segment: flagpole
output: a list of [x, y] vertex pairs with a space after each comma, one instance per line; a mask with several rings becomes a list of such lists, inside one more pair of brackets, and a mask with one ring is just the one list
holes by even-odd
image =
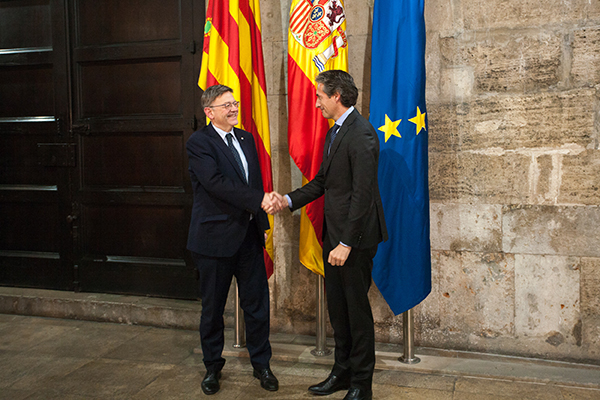
[[404, 351], [404, 355], [399, 358], [399, 361], [406, 364], [416, 364], [420, 362], [420, 359], [414, 355], [414, 333], [413, 314], [412, 309], [410, 309], [403, 313], [403, 327]]
[[316, 317], [317, 321], [316, 338], [316, 348], [311, 351], [311, 355], [320, 357], [330, 355], [332, 351], [326, 347], [326, 331], [325, 308], [325, 291], [324, 278], [321, 274], [317, 274], [317, 313]]
[[246, 346], [245, 337], [245, 325], [243, 317], [243, 311], [241, 307], [240, 301], [238, 284], [236, 278], [235, 291], [235, 327], [233, 348], [242, 348]]

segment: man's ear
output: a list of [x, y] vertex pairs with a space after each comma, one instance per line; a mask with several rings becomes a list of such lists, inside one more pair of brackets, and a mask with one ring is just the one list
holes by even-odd
[[204, 110], [205, 115], [210, 119], [214, 118], [213, 117], [213, 112], [212, 108], [208, 107], [205, 107]]

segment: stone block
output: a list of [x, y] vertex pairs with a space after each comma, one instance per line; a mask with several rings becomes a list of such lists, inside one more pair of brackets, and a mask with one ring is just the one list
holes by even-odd
[[502, 95], [480, 98], [472, 102], [464, 122], [465, 131], [461, 137], [462, 150], [491, 148], [512, 149], [550, 149], [572, 144], [586, 148], [594, 139], [594, 115], [597, 102], [595, 89], [578, 89], [564, 92], [538, 93], [530, 95], [512, 96]]
[[459, 15], [455, 15], [461, 10], [453, 6], [453, 2], [448, 0], [429, 0], [425, 2], [424, 9], [425, 24], [426, 26], [427, 32], [438, 32], [444, 36], [452, 35], [455, 32], [462, 30], [462, 19]]
[[474, 90], [474, 72], [472, 67], [468, 66], [464, 67], [442, 68], [440, 80], [440, 100], [444, 102], [459, 102], [471, 100]]
[[514, 255], [494, 253], [446, 252], [440, 261], [444, 265], [440, 269], [440, 312], [441, 328], [489, 338], [501, 336], [512, 335], [514, 330], [514, 321], [515, 299], [514, 293], [515, 277]]
[[592, 316], [600, 319], [600, 258], [582, 258], [580, 262], [581, 286], [581, 312], [583, 316]]
[[503, 251], [507, 253], [530, 254], [539, 254], [590, 257], [600, 257], [600, 251], [600, 206], [503, 206]]
[[364, 2], [346, 1], [344, 2], [346, 17], [346, 33], [350, 35], [371, 35], [372, 17], [372, 5]]
[[600, 204], [600, 150], [587, 150], [575, 157], [563, 157], [560, 172], [560, 191], [558, 198], [558, 203], [590, 205], [596, 205]]
[[466, 106], [463, 104], [453, 105], [455, 104], [441, 104], [429, 104], [427, 109], [428, 127], [428, 143], [430, 152], [454, 152], [459, 150], [460, 139]]
[[433, 203], [431, 207], [431, 240], [432, 248], [436, 250], [471, 251], [492, 253], [501, 251], [502, 239], [501, 206], [484, 204], [447, 204]]
[[[354, 79], [355, 84], [360, 91], [365, 89], [369, 90], [371, 77], [371, 51], [370, 53], [371, 42], [370, 35], [353, 35], [348, 37], [348, 71]], [[370, 97], [366, 96], [367, 100]]]
[[476, 35], [462, 35], [458, 43], [453, 47], [457, 49], [453, 62], [457, 66], [469, 66], [473, 68], [474, 87], [477, 93], [498, 92], [529, 92], [535, 90], [546, 89], [559, 83], [562, 54], [562, 36], [537, 31], [535, 35], [524, 35], [503, 32], [498, 34]]
[[426, 96], [428, 107], [434, 104], [441, 102], [440, 95], [440, 85], [441, 63], [439, 40], [439, 32], [427, 32], [426, 37], [426, 51], [425, 55], [426, 69]]
[[437, 201], [454, 200], [458, 199], [460, 194], [458, 158], [456, 154], [450, 153], [442, 153], [430, 152], [429, 157], [429, 192], [431, 201]]
[[546, 25], [554, 23], [577, 22], [597, 13], [598, 6], [595, 1], [569, 0], [547, 0], [543, 1], [535, 0], [462, 0], [461, 5], [464, 16], [464, 25], [467, 30], [491, 29], [496, 28], [517, 28]]
[[582, 346], [586, 351], [587, 360], [592, 361], [589, 363], [597, 363], [597, 360], [600, 359], [600, 316], [582, 316]]
[[287, 92], [287, 47], [286, 43], [280, 41], [276, 42], [263, 41], [263, 49], [265, 64], [265, 76], [267, 87], [267, 99], [268, 101], [270, 96], [279, 95], [285, 95]]
[[546, 337], [546, 342], [556, 347], [563, 343], [577, 343], [577, 329], [580, 333], [580, 280], [579, 259], [576, 257], [515, 254], [515, 322], [516, 334], [520, 336], [529, 336]]
[[459, 197], [466, 202], [477, 202], [493, 204], [529, 203], [528, 184], [528, 172], [531, 161], [529, 156], [512, 153], [495, 153], [492, 148], [490, 151], [476, 152], [467, 152], [459, 153], [459, 172], [458, 186], [455, 190], [459, 193]]
[[586, 84], [595, 85], [600, 83], [600, 27], [587, 27], [573, 32], [572, 47], [572, 62], [571, 73], [573, 81], [580, 86]]
[[280, 42], [287, 39], [289, 23], [289, 16], [291, 0], [284, 0], [282, 1], [264, 1], [260, 3], [261, 15], [261, 35], [264, 42]]
[[450, 250], [452, 243], [460, 238], [460, 213], [458, 204], [444, 203], [430, 203], [430, 237], [431, 247], [433, 251], [442, 250]]

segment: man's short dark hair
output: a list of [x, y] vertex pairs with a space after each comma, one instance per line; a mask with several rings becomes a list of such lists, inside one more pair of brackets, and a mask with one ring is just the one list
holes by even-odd
[[323, 84], [323, 90], [327, 96], [331, 97], [336, 93], [340, 93], [340, 100], [343, 106], [348, 107], [354, 106], [356, 104], [358, 96], [358, 90], [351, 75], [344, 71], [340, 70], [329, 70], [320, 73], [316, 78], [316, 82]]
[[233, 89], [227, 86], [218, 84], [219, 85], [214, 85], [207, 88], [202, 95], [201, 100], [202, 107], [205, 108], [211, 105], [217, 97], [221, 96], [225, 93], [229, 92], [233, 93]]

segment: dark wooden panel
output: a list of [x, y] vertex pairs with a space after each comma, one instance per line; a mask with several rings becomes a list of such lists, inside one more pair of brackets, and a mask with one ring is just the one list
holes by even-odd
[[133, 42], [154, 41], [180, 38], [180, 12], [179, 0], [83, 0], [79, 0], [77, 4], [78, 16], [78, 24], [80, 39], [78, 43], [84, 46]]
[[25, 117], [43, 115], [54, 115], [54, 87], [52, 73], [52, 66], [45, 65], [43, 66], [11, 67], [6, 67], [0, 68], [0, 99], [2, 99], [2, 107], [0, 107], [0, 117]]
[[36, 257], [35, 253], [19, 257], [15, 255], [11, 256], [7, 256], [0, 250], [0, 282], [5, 286], [33, 287], [50, 289], [67, 290], [73, 290], [73, 272], [64, 266], [64, 262], [60, 260], [58, 256], [50, 258], [46, 257]]
[[82, 138], [83, 150], [83, 174], [84, 186], [177, 186], [182, 187], [184, 174], [181, 160], [183, 153], [183, 147], [182, 132], [174, 134], [170, 133], [146, 135], [142, 134], [134, 135], [113, 135], [91, 136]]
[[[198, 299], [198, 287], [195, 270], [192, 266], [178, 265], [168, 265], [106, 261], [83, 260], [78, 270], [82, 291], [146, 295], [150, 293], [154, 296], [158, 296], [187, 299]], [[182, 259], [179, 264], [184, 264]]]
[[83, 254], [121, 256], [133, 256], [177, 259], [185, 256], [185, 242], [187, 222], [183, 208], [169, 207], [115, 206], [85, 205], [82, 211], [82, 222], [84, 230]]
[[51, 204], [37, 203], [30, 202], [28, 203], [2, 203], [0, 210], [0, 217], [3, 227], [0, 231], [0, 249], [5, 250], [54, 252], [59, 252], [59, 223], [58, 216], [59, 214], [58, 203]]
[[52, 45], [51, 15], [49, 3], [49, 0], [23, 0], [19, 1], [4, 1], [0, 2], [0, 48], [5, 49], [16, 48], [39, 47], [46, 47]]
[[174, 59], [156, 61], [119, 62], [92, 64], [85, 64], [81, 66], [81, 91], [82, 117], [141, 114], [181, 114], [181, 92], [180, 59]]
[[[48, 136], [27, 135], [4, 135], [0, 134], [0, 184], [16, 184], [39, 185], [55, 185], [57, 181], [57, 168], [45, 167], [39, 164], [38, 143], [48, 141]], [[0, 130], [2, 126], [0, 123]]]

